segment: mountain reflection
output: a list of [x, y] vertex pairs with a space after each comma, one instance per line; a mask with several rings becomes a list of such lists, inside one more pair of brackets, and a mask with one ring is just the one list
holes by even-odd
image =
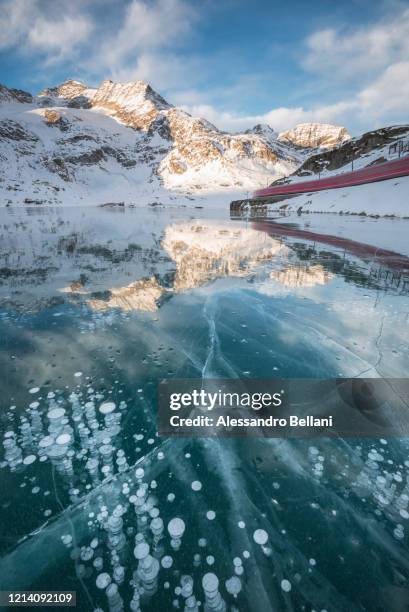
[[[86, 302], [93, 310], [100, 311], [116, 308], [126, 311], [136, 310], [154, 312], [158, 307], [158, 301], [165, 292], [181, 292], [199, 287], [218, 278], [230, 276], [241, 277], [248, 276], [258, 264], [277, 256], [288, 256], [288, 249], [277, 241], [263, 232], [248, 228], [232, 228], [226, 223], [201, 222], [171, 224], [166, 227], [162, 244], [163, 248], [175, 265], [173, 280], [169, 288], [161, 286], [155, 277], [139, 280], [122, 287], [109, 288], [109, 299], [90, 299]], [[79, 284], [70, 289], [72, 293], [84, 294], [84, 288]]]
[[212, 211], [200, 213], [205, 217], [186, 219], [186, 212], [140, 210], [117, 215], [105, 211], [81, 208], [47, 211], [31, 216], [27, 210], [1, 212], [0, 217], [0, 236], [4, 244], [0, 259], [0, 303], [14, 310], [38, 312], [60, 303], [85, 304], [94, 312], [105, 312], [110, 310], [156, 312], [164, 297], [201, 287], [216, 280], [229, 277], [251, 281], [253, 289], [257, 291], [257, 279], [271, 285], [270, 291], [277, 291], [277, 284], [289, 289], [325, 286], [334, 277], [345, 279], [347, 283], [372, 289], [385, 289], [405, 293], [409, 288], [407, 278], [375, 266], [370, 266], [342, 251], [305, 242], [283, 239], [262, 228], [242, 222], [214, 219]]
[[147, 280], [142, 280], [131, 283], [125, 287], [110, 289], [110, 298], [106, 300], [98, 299], [92, 299], [86, 302], [91, 308], [97, 311], [103, 311], [112, 308], [119, 308], [125, 311], [139, 310], [142, 311], [153, 312], [158, 309], [157, 302], [161, 296], [164, 290], [158, 283], [155, 277]]
[[292, 288], [305, 287], [312, 287], [318, 285], [324, 285], [332, 279], [334, 275], [328, 272], [321, 264], [308, 266], [292, 265], [280, 270], [274, 270], [270, 273], [270, 277], [286, 287]]
[[288, 255], [288, 249], [264, 232], [248, 228], [232, 228], [230, 224], [196, 222], [192, 224], [186, 223], [172, 225], [166, 228], [165, 235], [162, 245], [176, 265], [176, 270], [173, 288], [177, 292], [198, 287], [212, 280], [227, 276], [234, 276], [241, 277], [246, 276], [254, 270], [257, 265], [274, 257]]

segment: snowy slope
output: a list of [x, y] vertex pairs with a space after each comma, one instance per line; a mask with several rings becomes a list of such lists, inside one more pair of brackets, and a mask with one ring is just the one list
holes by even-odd
[[1, 172], [0, 187], [3, 203], [100, 204], [110, 202], [147, 203], [155, 199], [155, 193], [166, 199], [172, 196], [165, 193], [159, 178], [155, 173], [154, 160], [162, 154], [160, 150], [168, 145], [160, 137], [147, 141], [144, 135], [122, 125], [106, 115], [87, 110], [64, 107], [39, 108], [36, 104], [2, 104], [0, 108], [0, 164]]
[[409, 177], [401, 177], [396, 179], [345, 188], [335, 189], [297, 196], [278, 203], [274, 207], [296, 212], [301, 208], [303, 212], [326, 213], [337, 213], [367, 216], [392, 216], [409, 218]]

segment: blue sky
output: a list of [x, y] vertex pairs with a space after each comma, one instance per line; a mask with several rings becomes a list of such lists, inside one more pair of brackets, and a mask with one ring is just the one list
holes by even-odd
[[263, 121], [279, 131], [304, 121], [318, 121], [344, 124], [353, 134], [382, 125], [409, 122], [409, 3], [398, 0], [347, 0], [341, 3], [330, 0], [245, 1], [240, 0], [0, 0], [0, 82], [34, 92], [73, 77], [95, 86], [104, 78], [122, 81], [144, 79], [169, 100], [196, 115], [203, 116], [222, 128], [237, 131]]

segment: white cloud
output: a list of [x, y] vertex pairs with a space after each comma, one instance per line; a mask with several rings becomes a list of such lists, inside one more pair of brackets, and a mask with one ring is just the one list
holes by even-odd
[[77, 44], [87, 40], [92, 29], [92, 25], [89, 19], [82, 15], [78, 15], [74, 17], [66, 16], [59, 20], [49, 20], [41, 16], [35, 20], [28, 34], [28, 41], [31, 47], [41, 50], [48, 50], [53, 51], [57, 50], [61, 53], [66, 53], [73, 49]]
[[17, 46], [21, 41], [23, 35], [27, 33], [30, 22], [33, 16], [33, 6], [23, 0], [10, 0], [1, 3], [0, 8], [0, 49], [6, 49], [13, 46]]
[[109, 75], [112, 79], [117, 81], [144, 80], [148, 82], [161, 93], [165, 90], [171, 90], [178, 87], [187, 82], [191, 83], [195, 81], [195, 76], [201, 68], [202, 62], [195, 58], [184, 58], [183, 60], [177, 55], [170, 52], [164, 53], [157, 51], [141, 52], [130, 65], [123, 65], [113, 66], [109, 71]]
[[312, 34], [306, 41], [307, 53], [302, 63], [305, 68], [314, 73], [337, 79], [350, 79], [373, 78], [374, 73], [386, 68], [392, 64], [409, 58], [409, 8], [390, 18], [382, 20], [382, 22], [355, 29], [351, 31], [341, 31], [331, 28], [318, 31]]
[[0, 18], [0, 50], [14, 47], [26, 51], [37, 51], [43, 53], [70, 53], [78, 44], [87, 40], [92, 29], [92, 24], [89, 18], [81, 13], [81, 5], [75, 2], [71, 3], [66, 15], [61, 15], [62, 11], [58, 11], [56, 4], [53, 11], [49, 10], [49, 6], [36, 0], [29, 1], [21, 0], [7, 0], [1, 3]]
[[263, 114], [251, 115], [241, 115], [224, 111], [218, 111], [214, 106], [203, 104], [182, 105], [183, 109], [193, 115], [205, 118], [215, 124], [218, 128], [232, 132], [241, 131], [250, 128], [259, 123], [268, 124], [277, 132], [283, 131], [293, 127], [298, 123], [309, 122], [325, 122], [332, 123], [350, 109], [351, 103], [339, 103], [339, 104], [317, 107], [316, 109], [308, 110], [301, 107], [282, 107], [271, 110]]
[[[114, 74], [124, 70], [131, 70], [133, 65], [135, 69], [152, 77], [155, 73], [153, 69], [158, 67], [158, 63], [155, 59], [155, 51], [169, 47], [190, 31], [195, 14], [192, 6], [181, 0], [157, 0], [149, 3], [141, 0], [133, 0], [125, 11], [121, 27], [110, 36], [105, 44], [101, 45], [96, 57], [92, 59], [100, 66]], [[176, 63], [176, 56], [173, 55], [173, 68]], [[166, 60], [166, 53], [163, 53], [162, 60]]]
[[394, 113], [401, 114], [406, 113], [409, 118], [409, 61], [402, 61], [389, 66], [372, 84], [360, 91], [357, 97], [357, 106], [361, 109], [363, 113], [369, 113], [374, 117], [381, 117], [386, 114]]

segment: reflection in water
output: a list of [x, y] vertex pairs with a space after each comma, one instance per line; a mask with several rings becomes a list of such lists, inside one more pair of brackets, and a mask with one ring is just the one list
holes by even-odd
[[288, 253], [288, 249], [265, 233], [248, 228], [237, 227], [232, 224], [200, 221], [193, 223], [181, 223], [168, 226], [165, 231], [163, 246], [176, 265], [175, 279], [173, 287], [177, 292], [197, 287], [211, 280], [225, 276], [246, 276], [261, 262], [270, 260], [278, 255], [284, 255]]
[[[245, 228], [231, 228], [227, 223], [204, 222], [172, 224], [166, 227], [162, 246], [175, 264], [173, 280], [169, 286], [161, 286], [155, 277], [136, 281], [124, 287], [106, 288], [109, 295], [106, 299], [90, 299], [86, 302], [93, 310], [102, 311], [118, 308], [124, 311], [137, 310], [155, 312], [158, 307], [158, 301], [165, 291], [179, 292], [198, 287], [215, 279], [229, 276], [244, 277], [250, 274], [262, 261], [269, 261], [274, 258], [288, 256], [289, 251], [286, 247], [263, 232]], [[69, 287], [62, 288], [60, 292], [81, 295], [88, 294], [82, 282], [72, 282]]]
[[110, 295], [107, 300], [97, 299], [88, 300], [87, 303], [91, 308], [97, 311], [103, 311], [112, 308], [119, 308], [125, 311], [138, 310], [152, 312], [156, 311], [158, 307], [157, 302], [163, 294], [163, 288], [160, 287], [156, 279], [152, 278], [147, 280], [142, 280], [131, 283], [125, 287], [110, 289]]
[[316, 285], [324, 285], [334, 276], [322, 267], [319, 263], [318, 265], [305, 266], [289, 266], [285, 269], [272, 271], [270, 277], [287, 287], [312, 287]]
[[0, 212], [0, 234], [4, 242], [0, 265], [1, 470], [3, 492], [0, 510], [0, 589], [76, 589], [79, 610], [198, 610], [205, 603], [208, 610], [404, 610], [408, 597], [409, 448], [406, 440], [159, 439], [156, 433], [156, 384], [164, 377], [270, 377], [405, 376], [409, 365], [408, 301], [405, 284], [339, 249], [290, 240], [285, 243], [243, 223], [210, 218], [193, 219], [183, 211], [126, 211], [120, 215], [101, 210], [55, 209], [30, 215], [23, 211]]

